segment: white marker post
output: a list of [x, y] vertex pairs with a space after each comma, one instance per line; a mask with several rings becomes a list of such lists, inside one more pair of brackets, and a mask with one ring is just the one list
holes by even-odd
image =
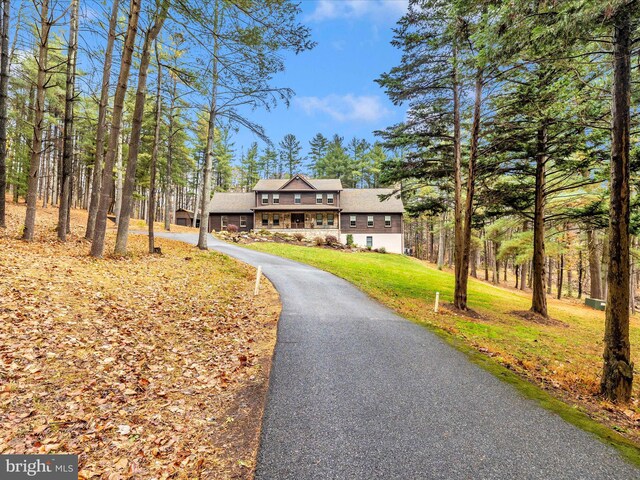
[[434, 312], [437, 313], [438, 313], [439, 307], [439, 296], [440, 296], [439, 292], [436, 292], [434, 308]]
[[254, 296], [257, 296], [259, 292], [260, 282], [262, 271], [262, 267], [260, 266], [258, 266], [256, 279], [254, 292]]

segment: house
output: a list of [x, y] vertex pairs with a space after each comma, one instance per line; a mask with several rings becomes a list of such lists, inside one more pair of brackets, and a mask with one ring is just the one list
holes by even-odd
[[[290, 233], [301, 233], [310, 238], [331, 235], [346, 243], [348, 235], [352, 235], [354, 244], [374, 248], [384, 247], [388, 252], [403, 253], [404, 240], [402, 215], [404, 211], [402, 200], [389, 189], [343, 189], [340, 179], [314, 179], [298, 174], [289, 179], [269, 179], [259, 180], [250, 193], [215, 193], [210, 206], [209, 231], [225, 230], [229, 225], [236, 225], [240, 231], [248, 231], [253, 229], [280, 230]], [[386, 194], [389, 198], [381, 199]]]

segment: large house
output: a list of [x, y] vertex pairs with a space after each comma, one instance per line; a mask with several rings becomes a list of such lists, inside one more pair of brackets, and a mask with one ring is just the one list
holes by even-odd
[[343, 189], [340, 179], [311, 179], [299, 174], [289, 179], [267, 179], [258, 181], [250, 193], [215, 193], [210, 206], [209, 231], [225, 230], [230, 225], [236, 225], [240, 231], [259, 230], [278, 230], [290, 233], [300, 232], [310, 237], [333, 235], [343, 243], [347, 243], [347, 236], [351, 234], [355, 245], [377, 248], [384, 247], [388, 252], [403, 253], [403, 224], [402, 219], [404, 208], [402, 201], [397, 195], [392, 195], [393, 189]]

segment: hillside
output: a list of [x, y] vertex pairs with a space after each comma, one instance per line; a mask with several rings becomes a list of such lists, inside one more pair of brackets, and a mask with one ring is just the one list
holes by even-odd
[[[469, 284], [469, 304], [472, 311], [467, 316], [454, 311], [450, 304], [453, 294], [454, 278], [452, 273], [438, 270], [431, 264], [406, 256], [365, 252], [351, 253], [329, 249], [266, 242], [251, 244], [249, 248], [271, 253], [316, 266], [350, 281], [373, 297], [413, 321], [430, 326], [448, 337], [488, 357], [630, 438], [637, 443], [640, 439], [640, 411], [638, 404], [640, 385], [634, 384], [632, 404], [621, 408], [597, 396], [602, 363], [604, 312], [585, 307], [578, 299], [548, 299], [551, 320], [544, 323], [522, 317], [521, 313], [530, 308], [530, 293], [494, 285], [471, 278]], [[640, 317], [636, 314], [631, 321], [632, 358], [637, 363], [640, 359]], [[436, 292], [440, 292], [441, 309], [438, 315], [433, 311]]]

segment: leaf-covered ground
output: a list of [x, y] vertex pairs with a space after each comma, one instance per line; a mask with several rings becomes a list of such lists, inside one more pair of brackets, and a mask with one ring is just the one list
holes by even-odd
[[[18, 239], [25, 211], [23, 206], [10, 206], [7, 230], [0, 233], [0, 453], [78, 453], [82, 478], [126, 479], [201, 478], [211, 479], [252, 478], [279, 306], [277, 295], [267, 281], [262, 284], [266, 294], [253, 298], [254, 270], [224, 256], [160, 238], [156, 241], [164, 255], [147, 255], [147, 237], [131, 236], [129, 257], [95, 260], [88, 256], [89, 244], [83, 240], [85, 212], [73, 212], [73, 232], [68, 243], [62, 245], [55, 240], [56, 209], [39, 210], [36, 242], [28, 244]], [[113, 235], [110, 231], [106, 251], [113, 251]]]

